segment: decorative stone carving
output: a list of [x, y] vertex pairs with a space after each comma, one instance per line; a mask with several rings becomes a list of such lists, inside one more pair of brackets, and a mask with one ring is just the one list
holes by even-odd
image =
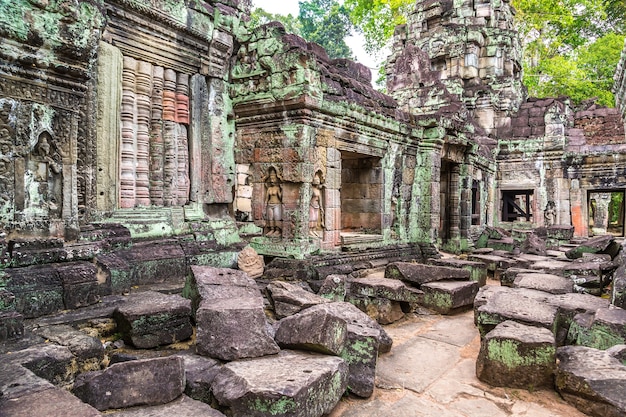
[[263, 256], [258, 254], [251, 246], [247, 246], [238, 254], [237, 263], [239, 269], [245, 272], [252, 278], [257, 278], [262, 276], [264, 271], [264, 261]]
[[311, 197], [309, 205], [309, 234], [314, 237], [320, 237], [324, 227], [324, 210], [322, 192], [323, 183], [321, 175], [321, 172], [317, 172], [314, 177], [312, 182]]
[[271, 237], [280, 237], [282, 234], [282, 200], [283, 196], [282, 187], [275, 169], [273, 167], [268, 170], [268, 174], [264, 179], [266, 183], [265, 200], [266, 231], [264, 236]]

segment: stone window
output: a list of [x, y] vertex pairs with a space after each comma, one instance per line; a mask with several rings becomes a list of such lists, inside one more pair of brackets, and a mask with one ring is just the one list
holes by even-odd
[[534, 204], [534, 190], [502, 190], [502, 205], [501, 220], [504, 222], [527, 221], [528, 222], [532, 220], [533, 216], [532, 212]]
[[624, 198], [625, 192], [622, 190], [590, 190], [588, 193], [588, 223], [590, 236], [610, 234], [616, 236], [624, 236]]

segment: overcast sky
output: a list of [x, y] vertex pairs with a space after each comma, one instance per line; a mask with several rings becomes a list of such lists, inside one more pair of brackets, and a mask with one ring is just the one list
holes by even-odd
[[[375, 72], [378, 66], [387, 56], [375, 57], [368, 54], [363, 48], [363, 40], [362, 36], [358, 34], [355, 34], [346, 39], [346, 42], [356, 56], [357, 60], [370, 68], [373, 74], [373, 79], [377, 78]], [[290, 14], [297, 16], [299, 12], [298, 0], [253, 0], [253, 6], [262, 8], [268, 12], [274, 14], [281, 14], [285, 15]]]

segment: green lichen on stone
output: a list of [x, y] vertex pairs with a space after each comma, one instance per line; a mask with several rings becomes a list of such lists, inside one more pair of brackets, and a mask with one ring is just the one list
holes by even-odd
[[369, 337], [365, 340], [356, 340], [346, 346], [340, 356], [343, 359], [350, 365], [358, 363], [366, 364], [371, 362], [372, 358], [377, 354], [377, 343], [376, 339], [372, 337]]
[[0, 0], [0, 33], [7, 35], [7, 37], [22, 41], [27, 41], [30, 28], [27, 19], [25, 18], [28, 9], [33, 9], [31, 4], [23, 0]]
[[263, 399], [257, 398], [250, 402], [248, 408], [255, 411], [265, 413], [272, 416], [285, 414], [295, 412], [297, 409], [298, 404], [293, 399], [282, 396], [280, 398], [274, 399]]
[[435, 308], [438, 310], [447, 311], [452, 307], [453, 303], [451, 296], [449, 294], [439, 293], [426, 293], [424, 296], [424, 305]]
[[504, 340], [492, 339], [487, 342], [487, 348], [489, 360], [501, 363], [510, 369], [513, 369], [522, 366], [544, 365], [553, 363], [555, 359], [556, 348], [552, 346], [541, 347], [530, 350], [527, 355], [521, 355], [518, 343], [512, 340]]
[[594, 324], [589, 328], [581, 326], [575, 322], [571, 323], [568, 334], [568, 339], [573, 344], [597, 349], [601, 350], [605, 350], [613, 346], [626, 343], [626, 340], [612, 329], [607, 326], [600, 324]]

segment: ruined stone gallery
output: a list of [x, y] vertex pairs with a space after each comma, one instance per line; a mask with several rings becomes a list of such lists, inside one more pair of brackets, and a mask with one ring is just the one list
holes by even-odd
[[[109, 409], [119, 416], [155, 415], [320, 416], [331, 413], [344, 394], [368, 399], [374, 392], [377, 361], [393, 347], [384, 326], [420, 314], [454, 314], [473, 308], [481, 343], [476, 375], [490, 386], [556, 388], [565, 400], [589, 415], [614, 416], [626, 414], [626, 348], [626, 265], [623, 248], [626, 183], [626, 48], [615, 75], [616, 109], [589, 103], [575, 107], [568, 98], [530, 98], [522, 84], [521, 47], [509, 1], [416, 1], [405, 25], [397, 26], [386, 67], [387, 94], [372, 88], [372, 74], [364, 65], [344, 59], [331, 60], [322, 48], [288, 32], [277, 22], [253, 28], [248, 5], [232, 0], [0, 0], [0, 416], [45, 415], [96, 416]], [[610, 391], [599, 370], [611, 368]], [[591, 388], [580, 393], [581, 379]]]

